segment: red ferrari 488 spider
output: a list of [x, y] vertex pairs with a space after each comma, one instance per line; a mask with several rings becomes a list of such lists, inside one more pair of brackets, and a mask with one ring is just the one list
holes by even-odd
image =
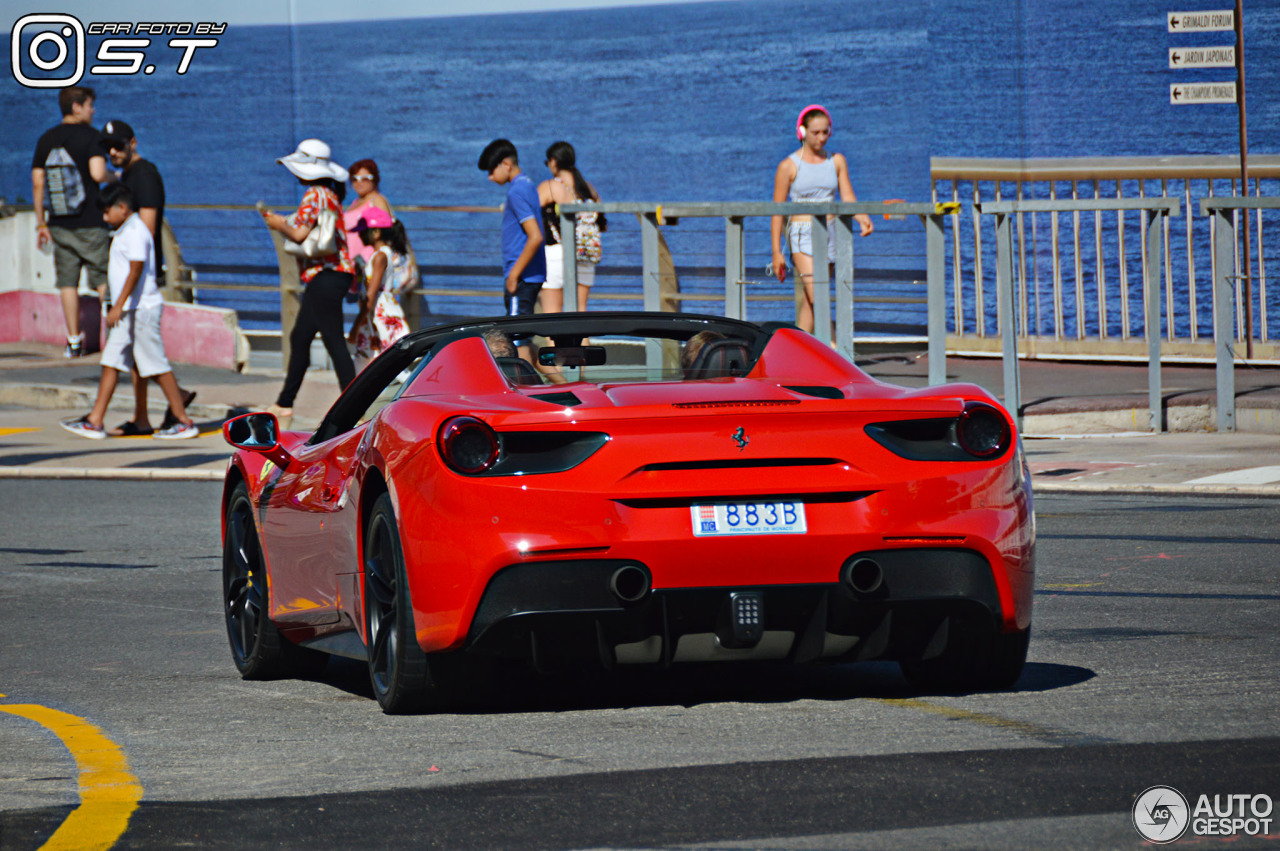
[[[234, 663], [246, 679], [290, 675], [338, 654], [367, 661], [375, 695], [386, 712], [419, 711], [449, 692], [450, 678], [499, 660], [524, 661], [542, 669], [587, 663], [605, 668], [741, 660], [801, 663], [896, 659], [909, 680], [926, 689], [1008, 688], [1021, 674], [1030, 630], [1035, 536], [1031, 489], [1014, 423], [992, 396], [972, 384], [907, 389], [879, 382], [804, 332], [700, 315], [600, 312], [486, 320], [430, 329], [404, 337], [358, 375], [312, 434], [281, 432], [271, 414], [251, 413], [227, 422], [223, 432], [235, 449], [224, 484], [224, 611]], [[510, 341], [532, 346], [537, 366], [515, 357]]]

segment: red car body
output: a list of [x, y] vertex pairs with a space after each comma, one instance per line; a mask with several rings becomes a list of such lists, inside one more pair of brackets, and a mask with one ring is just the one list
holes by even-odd
[[[524, 659], [542, 668], [585, 657], [606, 666], [728, 660], [840, 661], [897, 658], [913, 681], [950, 687], [1007, 686], [1020, 673], [1031, 621], [1035, 534], [1030, 484], [1013, 421], [989, 394], [972, 384], [907, 389], [879, 382], [806, 333], [708, 317], [596, 313], [479, 322], [411, 334], [380, 358], [344, 393], [316, 432], [238, 441], [227, 473], [223, 529], [248, 525], [246, 510], [228, 513], [237, 487], [248, 497], [260, 566], [238, 585], [228, 579], [228, 625], [236, 652], [235, 596], [264, 574], [270, 590], [262, 629], [275, 629], [283, 652], [291, 645], [371, 659], [379, 621], [392, 617], [416, 647], [392, 648], [429, 661], [459, 654]], [[554, 386], [511, 375], [479, 336], [490, 328], [595, 343], [612, 352], [638, 351], [631, 338], [649, 338], [646, 364], [704, 329], [740, 343], [740, 360], [718, 377], [665, 380], [580, 380]], [[494, 437], [495, 466], [474, 474], [457, 471], [445, 443], [451, 423], [477, 442]], [[400, 606], [393, 615], [369, 596], [368, 577], [393, 560]], [[417, 705], [431, 675], [382, 703], [390, 712]], [[701, 518], [716, 530], [737, 518], [752, 534], [696, 534]], [[379, 498], [395, 518], [370, 525]], [[415, 369], [390, 402], [386, 397], [409, 365]], [[366, 537], [376, 526], [378, 557], [370, 559]], [[799, 511], [803, 532], [785, 525]], [[383, 680], [398, 663], [388, 655]]]

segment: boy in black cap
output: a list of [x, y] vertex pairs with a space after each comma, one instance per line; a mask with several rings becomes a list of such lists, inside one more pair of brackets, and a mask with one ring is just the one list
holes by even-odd
[[[157, 286], [164, 286], [165, 274], [161, 241], [165, 202], [165, 192], [162, 178], [156, 166], [138, 155], [136, 136], [131, 126], [124, 121], [116, 119], [107, 122], [102, 129], [101, 147], [106, 151], [113, 166], [122, 170], [119, 182], [131, 191], [139, 216], [150, 231], [154, 242], [154, 266]], [[131, 373], [135, 402], [134, 418], [109, 431], [114, 436], [146, 435], [153, 433], [147, 410], [147, 385], [135, 369]], [[173, 410], [168, 408], [161, 426], [162, 430], [171, 427], [176, 420]], [[184, 405], [190, 405], [196, 396], [195, 391], [180, 390]]]

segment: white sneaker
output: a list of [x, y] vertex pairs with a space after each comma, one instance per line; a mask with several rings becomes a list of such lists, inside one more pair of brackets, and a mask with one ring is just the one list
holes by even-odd
[[107, 436], [103, 427], [93, 425], [88, 421], [87, 416], [82, 418], [64, 420], [60, 421], [61, 427], [68, 431], [81, 437], [98, 440], [103, 439]]
[[199, 437], [200, 432], [194, 423], [186, 424], [180, 422], [176, 422], [166, 428], [158, 429], [152, 437], [160, 439], [187, 439]]

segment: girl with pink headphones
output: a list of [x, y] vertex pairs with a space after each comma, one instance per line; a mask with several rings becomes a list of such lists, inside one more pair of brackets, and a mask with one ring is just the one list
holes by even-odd
[[[803, 145], [782, 161], [776, 170], [773, 202], [822, 202], [834, 200], [837, 189], [842, 201], [857, 201], [850, 182], [847, 160], [843, 155], [824, 150], [832, 131], [831, 117], [825, 107], [813, 103], [801, 110], [796, 122], [796, 135]], [[804, 283], [802, 298], [797, 286], [797, 326], [808, 332], [814, 331], [813, 293], [812, 218], [804, 215], [790, 217], [786, 225], [787, 241], [796, 270], [797, 284]], [[780, 282], [785, 280], [788, 268], [781, 249], [781, 239], [784, 227], [783, 216], [774, 216], [771, 221], [772, 267]], [[864, 238], [874, 230], [869, 216], [859, 215], [855, 217]], [[834, 278], [834, 241], [829, 230], [828, 258]]]

